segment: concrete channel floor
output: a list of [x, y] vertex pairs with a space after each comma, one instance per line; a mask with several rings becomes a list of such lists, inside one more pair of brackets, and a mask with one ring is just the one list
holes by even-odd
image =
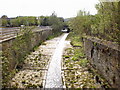
[[63, 51], [65, 44], [65, 40], [68, 34], [69, 33], [65, 33], [61, 38], [58, 44], [52, 57], [51, 60], [48, 70], [46, 78], [45, 87], [46, 88], [62, 88], [63, 87], [61, 75], [61, 69], [62, 57]]
[[44, 44], [40, 45], [37, 49], [29, 55], [28, 55], [24, 61], [25, 64], [22, 70], [17, 73], [16, 74], [14, 78], [12, 78], [11, 85], [12, 87], [19, 88], [26, 88], [31, 87], [31, 85], [36, 87], [37, 88], [41, 87], [46, 88], [61, 88], [63, 87], [61, 75], [61, 71], [62, 55], [64, 46], [66, 46], [65, 43], [65, 38], [67, 37], [68, 33], [65, 33], [60, 36], [52, 39], [50, 40], [45, 41]]

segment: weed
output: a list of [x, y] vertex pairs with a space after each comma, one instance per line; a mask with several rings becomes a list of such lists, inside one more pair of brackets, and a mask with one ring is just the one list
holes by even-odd
[[80, 65], [84, 67], [86, 67], [88, 63], [88, 60], [86, 59], [80, 59], [79, 64]]

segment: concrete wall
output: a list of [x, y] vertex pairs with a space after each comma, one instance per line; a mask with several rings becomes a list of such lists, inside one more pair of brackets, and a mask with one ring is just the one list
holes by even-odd
[[103, 79], [107, 79], [106, 80], [110, 85], [113, 88], [120, 88], [120, 49], [119, 45], [116, 44], [112, 42], [105, 41], [98, 39], [96, 39], [92, 37], [84, 37], [84, 47], [85, 53], [88, 59], [93, 67], [94, 68], [97, 70], [97, 74], [98, 73], [103, 77], [105, 78]]

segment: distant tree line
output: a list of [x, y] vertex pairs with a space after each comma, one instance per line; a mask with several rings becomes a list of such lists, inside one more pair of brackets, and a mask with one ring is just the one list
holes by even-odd
[[18, 27], [22, 25], [29, 26], [37, 25], [37, 21], [36, 17], [30, 16], [21, 16], [13, 18], [9, 18], [5, 15], [4, 15], [1, 17], [2, 21], [2, 26], [7, 27]]
[[2, 26], [5, 27], [20, 27], [21, 25], [30, 26], [39, 26], [37, 25], [42, 26], [51, 26], [52, 27], [54, 31], [58, 32], [59, 31], [65, 26], [66, 26], [66, 23], [64, 22], [64, 18], [60, 17], [56, 17], [58, 16], [54, 13], [53, 12], [51, 16], [41, 16], [37, 17], [31, 16], [20, 16], [13, 18], [9, 18], [5, 15], [4, 14], [1, 18], [2, 22]]
[[54, 31], [59, 31], [67, 24], [64, 22], [64, 18], [60, 17], [56, 17], [58, 16], [54, 13], [53, 12], [51, 16], [42, 16], [38, 17], [38, 25], [45, 26], [51, 26], [52, 27]]
[[117, 42], [119, 43], [120, 41], [120, 1], [118, 2], [100, 2], [100, 3], [96, 5], [96, 10], [97, 8], [98, 12], [96, 15], [90, 15], [89, 12], [81, 11], [79, 11], [78, 15], [75, 17], [70, 19], [68, 23], [69, 27], [73, 30], [76, 35], [79, 34], [80, 36], [84, 35], [88, 35], [96, 37], [107, 40]]

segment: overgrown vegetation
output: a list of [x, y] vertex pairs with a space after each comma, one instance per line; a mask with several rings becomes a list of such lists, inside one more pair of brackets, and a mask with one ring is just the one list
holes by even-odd
[[85, 57], [84, 55], [82, 42], [81, 41], [79, 38], [79, 36], [75, 36], [73, 37], [74, 34], [71, 32], [68, 37], [68, 39], [70, 39], [72, 43], [73, 47], [69, 48], [66, 49], [63, 57], [63, 68], [65, 68], [64, 74], [65, 78], [64, 80], [66, 88], [100, 88], [100, 85], [97, 85], [96, 83], [93, 75], [87, 71], [88, 61]]
[[[21, 28], [20, 32], [21, 31], [15, 39], [12, 44], [12, 47], [8, 48], [2, 53], [2, 58], [1, 56], [2, 62], [2, 70], [3, 68], [2, 72], [3, 70], [2, 74], [3, 78], [2, 85], [4, 87], [9, 87], [9, 82], [8, 82], [14, 75], [18, 70], [22, 69], [24, 63], [25, 57], [28, 54], [32, 51], [35, 51], [38, 46], [31, 46], [33, 42], [31, 41], [33, 41], [32, 38], [34, 38], [34, 32], [33, 34], [32, 29], [34, 29], [34, 27], [29, 27], [25, 26], [27, 27]], [[51, 39], [61, 34], [62, 33], [53, 31], [53, 35], [48, 37], [47, 39]], [[42, 41], [38, 41], [40, 42], [36, 42], [40, 44], [38, 45], [42, 44]]]
[[[120, 17], [120, 2], [101, 2], [95, 6], [98, 11], [99, 12], [95, 15], [90, 15], [89, 12], [82, 11], [80, 10], [77, 16], [73, 18], [71, 18], [68, 22], [68, 24], [72, 32], [71, 31], [68, 37], [71, 41], [71, 45], [72, 45], [74, 49], [67, 50], [68, 54], [64, 56], [65, 60], [65, 62], [64, 62], [66, 66], [64, 66], [68, 69], [72, 70], [65, 73], [66, 77], [66, 86], [71, 88], [72, 87], [76, 87], [82, 85], [84, 85], [80, 87], [84, 88], [88, 87], [90, 88], [94, 88], [101, 87], [106, 88], [110, 87], [109, 85], [104, 78], [97, 74], [97, 72], [93, 70], [95, 69], [89, 69], [91, 68], [87, 59], [85, 58], [82, 44], [82, 40], [84, 36], [89, 37], [93, 36], [91, 37], [102, 39], [100, 40], [105, 40], [117, 43], [118, 44], [120, 44], [120, 21], [119, 23]], [[92, 70], [92, 74], [96, 76], [91, 76], [88, 78], [87, 78], [82, 77], [81, 73], [77, 73], [81, 69], [78, 69], [78, 71], [75, 71], [75, 68], [79, 68], [79, 66], [84, 68], [85, 67], [89, 67], [88, 72], [91, 72]], [[80, 79], [80, 82], [78, 77], [83, 78], [83, 82], [82, 84]], [[97, 80], [90, 81], [92, 80], [88, 79], [90, 78], [94, 78]], [[100, 81], [101, 85], [100, 86], [93, 83], [99, 83]], [[93, 44], [96, 45], [96, 43]], [[78, 82], [77, 80], [78, 78]], [[72, 53], [74, 54], [71, 54]], [[68, 77], [70, 78], [67, 78]], [[93, 84], [90, 84], [91, 83]]]
[[27, 27], [22, 30], [21, 35], [18, 35], [13, 44], [13, 47], [10, 49], [12, 49], [14, 53], [13, 54], [16, 60], [17, 58], [18, 62], [18, 63], [23, 62], [23, 59], [22, 59], [26, 54], [27, 53], [31, 50], [31, 42], [32, 44], [31, 39], [33, 37], [32, 28], [28, 29]]
[[[78, 61], [80, 66], [86, 67], [87, 66], [88, 60], [85, 58], [84, 49], [83, 49], [83, 44], [82, 41], [79, 36], [76, 35], [74, 35], [74, 33], [73, 32], [70, 32], [70, 33], [67, 39], [71, 40], [71, 43], [70, 44], [73, 46], [74, 49], [73, 49], [73, 52], [70, 50], [70, 51], [68, 51], [69, 53], [73, 53], [72, 57], [71, 57], [71, 60], [75, 61], [75, 62]], [[73, 36], [74, 36], [74, 37]], [[71, 55], [70, 56], [71, 56]]]
[[79, 34], [80, 36], [87, 35], [88, 35], [100, 38], [106, 40], [113, 41], [119, 43], [120, 41], [120, 21], [119, 23], [120, 17], [120, 1], [118, 2], [100, 2], [100, 3], [96, 5], [96, 10], [97, 8], [98, 12], [96, 15], [91, 15], [87, 12], [83, 11], [79, 11], [78, 15], [74, 18], [71, 18], [71, 19], [68, 24], [69, 24], [70, 28], [73, 29], [73, 30], [75, 34]]
[[25, 55], [29, 53], [31, 49], [31, 46], [30, 46], [32, 42], [31, 41], [32, 36], [33, 38], [33, 34], [31, 30], [33, 28], [29, 28], [29, 29], [26, 27], [20, 31], [23, 31], [20, 33], [19, 34], [14, 41], [12, 45], [14, 46], [11, 47], [6, 49], [2, 54], [2, 67], [3, 71], [2, 69], [3, 73], [2, 71], [3, 81], [3, 87], [6, 87], [8, 83], [8, 82], [14, 74], [16, 71], [15, 69], [17, 68], [18, 69], [22, 68], [22, 63], [23, 65]]
[[[13, 77], [16, 71], [16, 68], [17, 70], [21, 69], [25, 59], [24, 59], [27, 54], [31, 51], [33, 50], [34, 51], [36, 50], [37, 46], [31, 46], [33, 42], [32, 41], [32, 37], [33, 39], [34, 35], [32, 31], [33, 27], [38, 25], [41, 26], [51, 26], [53, 30], [52, 31], [52, 36], [50, 36], [46, 39], [51, 39], [55, 37], [60, 35], [61, 34], [61, 30], [64, 26], [65, 25], [64, 20], [63, 18], [57, 17], [58, 16], [54, 13], [50, 16], [41, 16], [37, 18], [38, 17], [28, 16], [20, 16], [13, 18], [9, 18], [5, 15], [4, 14], [1, 18], [2, 22], [2, 26], [7, 27], [21, 27], [19, 26], [24, 25], [22, 26], [20, 31], [21, 31], [15, 39], [12, 44], [13, 46], [8, 48], [3, 52], [2, 57], [1, 56], [3, 63], [2, 61], [3, 68], [2, 72], [3, 80], [3, 85], [1, 86], [5, 87], [10, 85], [9, 84], [8, 81]], [[38, 41], [39, 45], [43, 42], [42, 41]], [[15, 70], [13, 70], [14, 68]]]
[[[64, 53], [63, 57], [63, 61], [64, 75], [65, 78], [63, 80], [65, 83], [66, 88], [107, 88], [109, 87], [108, 83], [105, 82], [103, 78], [102, 78], [91, 68], [90, 67], [89, 60], [87, 60], [84, 53], [82, 39], [78, 36], [80, 35], [76, 35], [74, 32], [70, 32], [70, 33], [67, 39], [71, 41], [72, 48], [71, 46], [71, 48], [67, 48]], [[97, 80], [96, 77], [99, 78], [100, 82], [100, 84]]]

